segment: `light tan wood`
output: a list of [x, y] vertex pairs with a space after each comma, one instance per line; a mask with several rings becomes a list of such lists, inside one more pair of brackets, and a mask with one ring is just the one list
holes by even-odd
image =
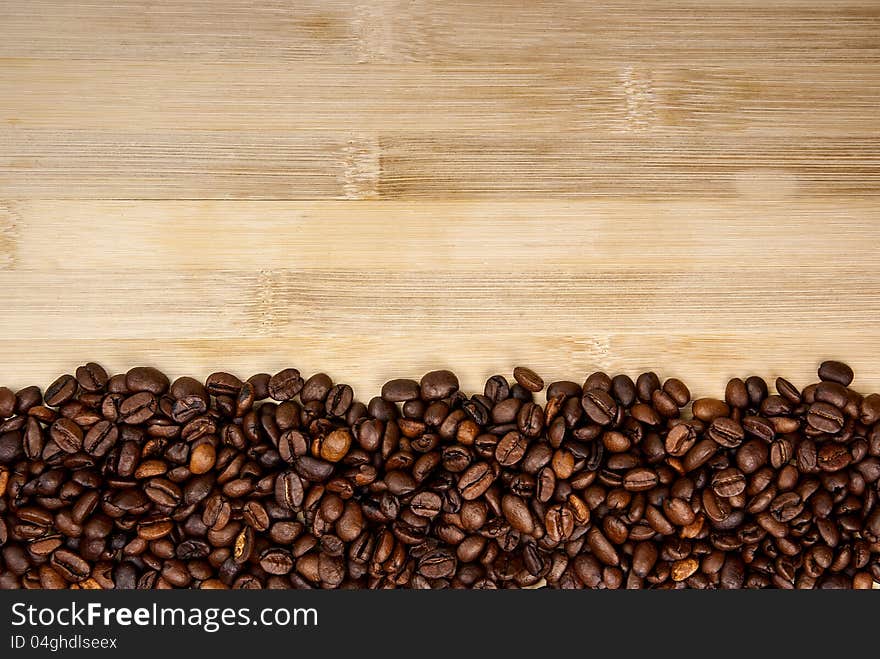
[[843, 358], [855, 366], [859, 388], [880, 391], [877, 320], [880, 316], [880, 6], [868, 1], [656, 0], [640, 2], [385, 2], [208, 0], [84, 2], [6, 0], [0, 11], [0, 383], [40, 385], [92, 358], [115, 370], [149, 362], [176, 376], [225, 368], [242, 375], [294, 365], [308, 373], [323, 369], [369, 398], [387, 378], [451, 366], [472, 391], [488, 376], [524, 362], [550, 378], [581, 378], [594, 369], [635, 374], [647, 368], [688, 380], [697, 396], [722, 392], [727, 377], [755, 373], [807, 383], [823, 358]]

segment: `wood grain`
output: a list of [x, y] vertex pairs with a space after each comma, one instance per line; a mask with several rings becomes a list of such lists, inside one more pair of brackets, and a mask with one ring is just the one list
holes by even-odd
[[858, 387], [880, 391], [880, 362], [874, 325], [880, 314], [880, 121], [880, 5], [860, 0], [574, 2], [380, 2], [203, 0], [117, 1], [10, 0], [0, 4], [0, 381], [10, 385], [41, 384], [91, 358], [117, 370], [148, 362], [175, 374], [203, 375], [222, 367], [243, 375], [293, 364], [349, 382], [366, 399], [387, 379], [452, 366], [471, 390], [487, 376], [526, 362], [547, 378], [581, 378], [594, 369], [635, 373], [648, 368], [687, 379], [696, 395], [720, 393], [727, 377], [755, 373], [807, 383], [823, 358], [844, 358], [856, 368]]

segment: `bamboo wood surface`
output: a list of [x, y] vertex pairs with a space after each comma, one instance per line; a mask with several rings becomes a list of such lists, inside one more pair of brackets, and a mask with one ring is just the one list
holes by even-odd
[[872, 0], [678, 0], [525, 2], [280, 0], [4, 0], [0, 10], [0, 385], [43, 385], [87, 359], [100, 361], [113, 371], [150, 363], [174, 375], [205, 375], [219, 367], [242, 375], [294, 365], [307, 373], [323, 369], [368, 399], [387, 378], [451, 366], [472, 391], [488, 376], [524, 362], [549, 379], [582, 378], [594, 369], [635, 374], [647, 368], [686, 379], [696, 395], [721, 394], [727, 377], [754, 373], [811, 382], [818, 362], [834, 356], [854, 365], [857, 389], [880, 390], [880, 4]]

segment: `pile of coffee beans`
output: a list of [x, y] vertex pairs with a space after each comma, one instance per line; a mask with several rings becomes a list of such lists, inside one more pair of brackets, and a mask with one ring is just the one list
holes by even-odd
[[157, 588], [871, 588], [880, 578], [880, 394], [860, 395], [850, 388], [854, 372], [844, 363], [829, 361], [819, 366], [819, 381], [802, 389], [780, 377], [772, 394], [762, 378], [730, 379], [723, 397], [693, 399], [686, 383], [647, 372], [636, 378], [595, 372], [582, 383], [561, 380], [548, 385], [528, 367], [489, 378], [481, 395], [465, 395], [452, 371], [437, 370], [421, 378], [389, 380], [368, 404], [357, 401], [351, 387], [320, 373], [307, 378], [293, 368], [243, 379], [221, 371], [202, 382], [186, 376], [173, 381], [154, 368], [140, 366], [113, 377], [93, 362], [57, 379], [48, 388], [0, 389], [0, 588], [152, 589]]

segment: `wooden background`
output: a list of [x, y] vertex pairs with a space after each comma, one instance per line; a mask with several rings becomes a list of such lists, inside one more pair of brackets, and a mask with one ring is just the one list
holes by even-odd
[[323, 369], [369, 398], [386, 378], [453, 366], [472, 389], [487, 376], [525, 362], [548, 378], [581, 378], [594, 369], [686, 377], [696, 394], [719, 393], [730, 375], [789, 375], [799, 385], [810, 380], [823, 357], [850, 360], [862, 389], [880, 389], [880, 118], [880, 4], [875, 0], [648, 0], [584, 2], [253, 0], [1, 0], [0, 5], [0, 383], [44, 385], [88, 358], [117, 370], [145, 362], [179, 374], [204, 375], [220, 367], [244, 375], [294, 364], [307, 373]]

